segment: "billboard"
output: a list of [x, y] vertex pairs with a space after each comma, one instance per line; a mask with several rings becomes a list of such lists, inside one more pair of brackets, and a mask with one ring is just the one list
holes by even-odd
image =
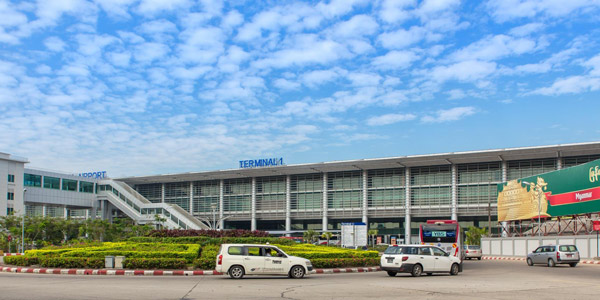
[[506, 182], [498, 185], [498, 221], [506, 221], [532, 219], [539, 217], [552, 217], [600, 212], [600, 159], [585, 164], [542, 174]]

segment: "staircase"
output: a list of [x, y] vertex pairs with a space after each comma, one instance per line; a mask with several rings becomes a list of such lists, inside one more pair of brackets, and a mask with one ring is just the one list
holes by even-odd
[[138, 224], [156, 224], [156, 215], [163, 220], [161, 223], [164, 227], [174, 229], [208, 229], [208, 226], [203, 223], [182, 208], [175, 204], [161, 203], [152, 203], [125, 183], [109, 179], [99, 181], [98, 194], [98, 200], [106, 200], [119, 209]]

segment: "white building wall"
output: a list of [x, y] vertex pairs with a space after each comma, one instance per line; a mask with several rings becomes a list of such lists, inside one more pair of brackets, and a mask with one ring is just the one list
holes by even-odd
[[541, 245], [552, 245], [565, 244], [574, 245], [578, 248], [581, 259], [591, 259], [597, 256], [597, 235], [574, 235], [572, 236], [545, 236], [540, 239], [539, 237], [516, 237], [494, 238], [482, 238], [481, 244], [482, 250], [484, 256], [509, 256], [524, 257]]
[[[0, 153], [0, 216], [7, 216], [7, 207], [12, 207], [15, 214], [19, 215], [24, 212], [23, 199], [23, 175], [24, 165], [28, 162], [25, 158], [15, 157], [4, 153]], [[14, 182], [8, 182], [8, 174], [16, 176]], [[14, 200], [8, 200], [8, 192], [14, 193]]]

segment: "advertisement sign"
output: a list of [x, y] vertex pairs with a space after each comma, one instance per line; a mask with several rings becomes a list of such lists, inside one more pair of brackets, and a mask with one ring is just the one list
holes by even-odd
[[342, 237], [341, 243], [342, 247], [362, 247], [367, 245], [368, 238], [367, 235], [367, 225], [364, 223], [341, 223], [341, 239]]
[[382, 242], [382, 237], [381, 236], [377, 236], [376, 244], [377, 242], [377, 244], [381, 244]]
[[520, 179], [512, 180], [498, 185], [498, 221], [506, 221], [532, 219], [539, 217], [552, 217], [600, 212], [600, 159], [585, 164], [569, 168]]
[[593, 221], [593, 230], [596, 231], [600, 231], [600, 221]]

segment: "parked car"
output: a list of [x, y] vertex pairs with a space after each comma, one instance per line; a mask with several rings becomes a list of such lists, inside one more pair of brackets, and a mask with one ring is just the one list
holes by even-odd
[[465, 245], [463, 250], [465, 260], [466, 259], [470, 259], [468, 260], [475, 258], [479, 260], [483, 259], [482, 258], [482, 253], [481, 249], [479, 245]]
[[381, 257], [380, 263], [382, 270], [387, 271], [388, 276], [396, 276], [397, 273], [410, 273], [412, 276], [417, 277], [424, 273], [431, 275], [434, 273], [449, 273], [456, 276], [462, 269], [461, 264], [461, 260], [457, 257], [451, 255], [438, 247], [427, 245], [392, 245], [386, 249], [384, 253]]
[[539, 247], [527, 256], [527, 265], [532, 266], [535, 264], [545, 264], [549, 267], [553, 267], [559, 264], [569, 264], [570, 267], [574, 267], [578, 264], [580, 260], [580, 256], [577, 247], [574, 245], [545, 245]]
[[232, 279], [240, 279], [247, 275], [287, 275], [291, 278], [301, 278], [313, 271], [312, 265], [310, 261], [301, 257], [291, 256], [275, 246], [269, 245], [243, 244], [222, 244], [216, 262], [216, 271], [223, 273], [227, 273]]

